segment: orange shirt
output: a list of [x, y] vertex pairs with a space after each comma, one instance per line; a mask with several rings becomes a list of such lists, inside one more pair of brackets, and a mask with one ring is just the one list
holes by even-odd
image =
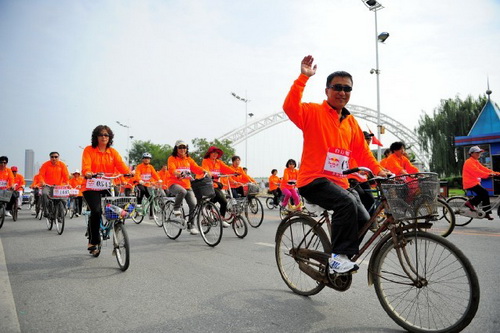
[[0, 170], [0, 189], [4, 189], [11, 188], [14, 183], [14, 176], [10, 168], [6, 167], [2, 170]]
[[21, 174], [17, 173], [14, 177], [14, 184], [18, 184], [17, 185], [15, 189], [16, 191], [23, 190], [25, 185], [25, 180], [23, 176]]
[[325, 178], [346, 189], [348, 185], [347, 178], [341, 174], [341, 170], [348, 169], [346, 161], [351, 157], [357, 160], [360, 165], [370, 168], [377, 175], [382, 169], [371, 152], [365, 140], [364, 135], [356, 120], [345, 108], [342, 112], [344, 119], [340, 122], [338, 112], [325, 101], [321, 104], [301, 102], [304, 88], [309, 78], [305, 75], [301, 74], [292, 86], [285, 100], [283, 108], [289, 118], [303, 133], [303, 148], [297, 185], [299, 187], [305, 186], [317, 178]]
[[[348, 174], [347, 177], [349, 179], [354, 179], [358, 181], [359, 182], [365, 182], [369, 179], [368, 178], [364, 173], [356, 172], [354, 173]], [[349, 162], [349, 169], [357, 168], [359, 166], [356, 161], [355, 159], [350, 159]]]
[[408, 158], [404, 156], [398, 157], [394, 153], [386, 157], [385, 168], [397, 176], [399, 175], [406, 174], [418, 173], [419, 169], [412, 165]]
[[69, 177], [69, 173], [66, 164], [61, 161], [57, 161], [54, 165], [51, 161], [46, 161], [41, 167], [39, 171], [40, 180], [42, 184], [53, 185], [64, 185], [68, 184]]
[[481, 178], [486, 178], [490, 176], [494, 171], [482, 165], [479, 160], [472, 158], [474, 157], [470, 157], [464, 162], [462, 173], [463, 189], [468, 189], [481, 184]]
[[290, 181], [294, 181], [296, 182], [298, 178], [299, 170], [295, 168], [293, 169], [285, 168], [283, 176], [281, 182], [281, 188], [284, 189], [292, 189], [295, 187], [294, 186], [287, 183]]
[[387, 158], [388, 157], [384, 158], [379, 162], [382, 167], [386, 169], [387, 169]]
[[[113, 174], [117, 171], [123, 174], [126, 174], [130, 173], [128, 166], [124, 163], [122, 158], [118, 152], [112, 147], [107, 148], [105, 152], [99, 151], [98, 147], [94, 148], [92, 146], [88, 146], [83, 150], [82, 161], [82, 175], [85, 175], [87, 173], [98, 173]], [[86, 181], [83, 186], [82, 191], [86, 191]]]
[[73, 177], [69, 179], [69, 184], [72, 188], [80, 190], [78, 196], [82, 196], [82, 187], [85, 181], [84, 177], [82, 177], [81, 175], [77, 177]]
[[272, 191], [278, 188], [280, 183], [280, 178], [276, 175], [271, 175], [269, 178], [269, 190]]
[[143, 185], [148, 187], [152, 185], [151, 184], [147, 184], [153, 180], [157, 182], [162, 179], [160, 177], [153, 166], [154, 165], [141, 163], [141, 164], [137, 165], [136, 169], [135, 170], [135, 177], [136, 181], [141, 181], [141, 180], [146, 183]]
[[[219, 186], [215, 182], [219, 181], [219, 178], [220, 174], [230, 174], [234, 172], [233, 169], [223, 162], [222, 160], [218, 159], [213, 160], [209, 158], [205, 158], [202, 162], [202, 168], [208, 171], [212, 174], [212, 178], [214, 181], [214, 187], [216, 188]], [[227, 181], [224, 182], [227, 184]]]
[[254, 182], [251, 177], [248, 176], [244, 171], [242, 167], [240, 167], [230, 166], [233, 171], [233, 173], [237, 173], [240, 175], [230, 177], [230, 184], [231, 188], [236, 188], [241, 187], [243, 183], [244, 184]]
[[169, 182], [171, 177], [170, 172], [166, 169], [162, 168], [158, 173], [158, 174], [160, 178], [163, 182], [162, 187], [164, 189], [168, 189], [169, 185], [170, 186]]
[[39, 174], [36, 174], [33, 179], [33, 181], [30, 187], [33, 188], [37, 188], [41, 187], [41, 178]]
[[186, 171], [191, 171], [197, 174], [202, 174], [206, 171], [201, 167], [190, 157], [186, 157], [182, 158], [171, 155], [168, 159], [168, 169], [170, 173], [169, 183], [170, 185], [177, 184], [181, 186], [186, 189], [191, 189], [191, 183], [189, 178], [185, 178], [181, 179], [177, 178], [176, 173]]

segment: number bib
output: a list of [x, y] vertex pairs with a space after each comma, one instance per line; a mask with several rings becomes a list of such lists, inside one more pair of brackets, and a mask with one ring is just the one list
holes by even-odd
[[334, 176], [341, 177], [346, 177], [342, 172], [349, 168], [349, 159], [351, 152], [350, 150], [339, 148], [330, 148], [327, 154], [324, 166], [323, 173]]
[[97, 191], [109, 189], [111, 186], [111, 180], [107, 179], [99, 178], [94, 178], [90, 179], [87, 179], [86, 184], [86, 188], [90, 190], [97, 190]]
[[56, 198], [68, 198], [69, 196], [69, 187], [65, 186], [54, 186], [53, 191], [53, 197]]
[[220, 170], [216, 169], [215, 170], [211, 170], [210, 173], [212, 174], [212, 178], [215, 180], [218, 180], [220, 177]]
[[7, 189], [8, 182], [6, 181], [8, 180], [0, 180], [0, 189]]
[[141, 174], [141, 180], [144, 181], [149, 181], [151, 179], [152, 175], [150, 173], [148, 174]]

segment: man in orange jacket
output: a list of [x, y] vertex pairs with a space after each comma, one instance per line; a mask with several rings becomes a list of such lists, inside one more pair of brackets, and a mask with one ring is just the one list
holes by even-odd
[[[52, 152], [48, 155], [50, 156], [50, 160], [44, 163], [41, 167], [39, 171], [40, 186], [48, 185], [55, 186], [60, 185], [64, 185], [68, 184], [69, 178], [69, 173], [66, 164], [59, 160], [59, 152]], [[50, 187], [44, 187], [42, 191], [42, 203], [44, 210], [44, 217], [48, 216], [46, 210], [48, 198], [48, 195], [50, 191]]]
[[[14, 176], [11, 169], [7, 167], [8, 161], [8, 156], [0, 156], [0, 189], [5, 190], [12, 190], [14, 185]], [[12, 216], [9, 211], [11, 210], [13, 203], [15, 199], [12, 195], [10, 201], [7, 203], [6, 208], [5, 216], [11, 217]]]
[[491, 212], [490, 201], [488, 191], [481, 186], [481, 178], [486, 178], [491, 176], [500, 175], [500, 172], [496, 172], [482, 165], [479, 161], [480, 155], [485, 151], [477, 146], [474, 146], [469, 149], [469, 158], [464, 162], [462, 173], [463, 189], [473, 191], [477, 195], [465, 203], [466, 206], [473, 211], [475, 211], [477, 206], [481, 201], [483, 210], [486, 212], [486, 218], [489, 220], [494, 220], [490, 213]]
[[358, 194], [354, 191], [349, 191], [347, 178], [342, 174], [349, 166], [349, 158], [352, 157], [361, 165], [369, 167], [376, 174], [383, 176], [388, 175], [377, 162], [365, 141], [363, 133], [356, 120], [345, 107], [349, 100], [353, 84], [352, 76], [346, 72], [333, 72], [327, 79], [325, 93], [327, 98], [322, 104], [312, 103], [302, 103], [302, 97], [305, 86], [311, 76], [315, 75], [317, 66], [313, 66], [314, 58], [310, 55], [303, 58], [301, 65], [301, 74], [294, 82], [285, 100], [283, 108], [289, 118], [303, 133], [303, 150], [297, 183], [301, 195], [311, 202], [329, 210], [333, 210], [332, 219], [332, 255], [329, 260], [330, 272], [343, 273], [354, 271], [360, 268], [349, 258], [359, 252], [358, 228], [369, 220], [369, 216], [362, 204]]
[[14, 176], [14, 180], [15, 188], [14, 190], [18, 192], [17, 199], [18, 210], [19, 209], [21, 209], [23, 192], [24, 192], [25, 181], [24, 177], [20, 174], [19, 175], [17, 166], [13, 166], [12, 165], [11, 170]]

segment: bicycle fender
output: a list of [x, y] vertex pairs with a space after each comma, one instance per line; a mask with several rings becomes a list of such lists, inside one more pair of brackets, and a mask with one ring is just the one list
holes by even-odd
[[368, 284], [369, 286], [373, 285], [373, 276], [374, 276], [372, 268], [377, 257], [383, 245], [387, 242], [391, 240], [391, 234], [389, 233], [388, 235], [384, 236], [384, 237], [375, 247], [370, 258], [370, 259], [367, 272], [367, 276]]

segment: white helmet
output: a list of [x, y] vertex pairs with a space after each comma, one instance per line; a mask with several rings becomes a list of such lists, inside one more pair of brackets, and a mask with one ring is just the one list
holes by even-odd
[[150, 153], [146, 152], [147, 153], [143, 153], [142, 157], [143, 159], [146, 158], [151, 159], [152, 157], [152, 155]]

